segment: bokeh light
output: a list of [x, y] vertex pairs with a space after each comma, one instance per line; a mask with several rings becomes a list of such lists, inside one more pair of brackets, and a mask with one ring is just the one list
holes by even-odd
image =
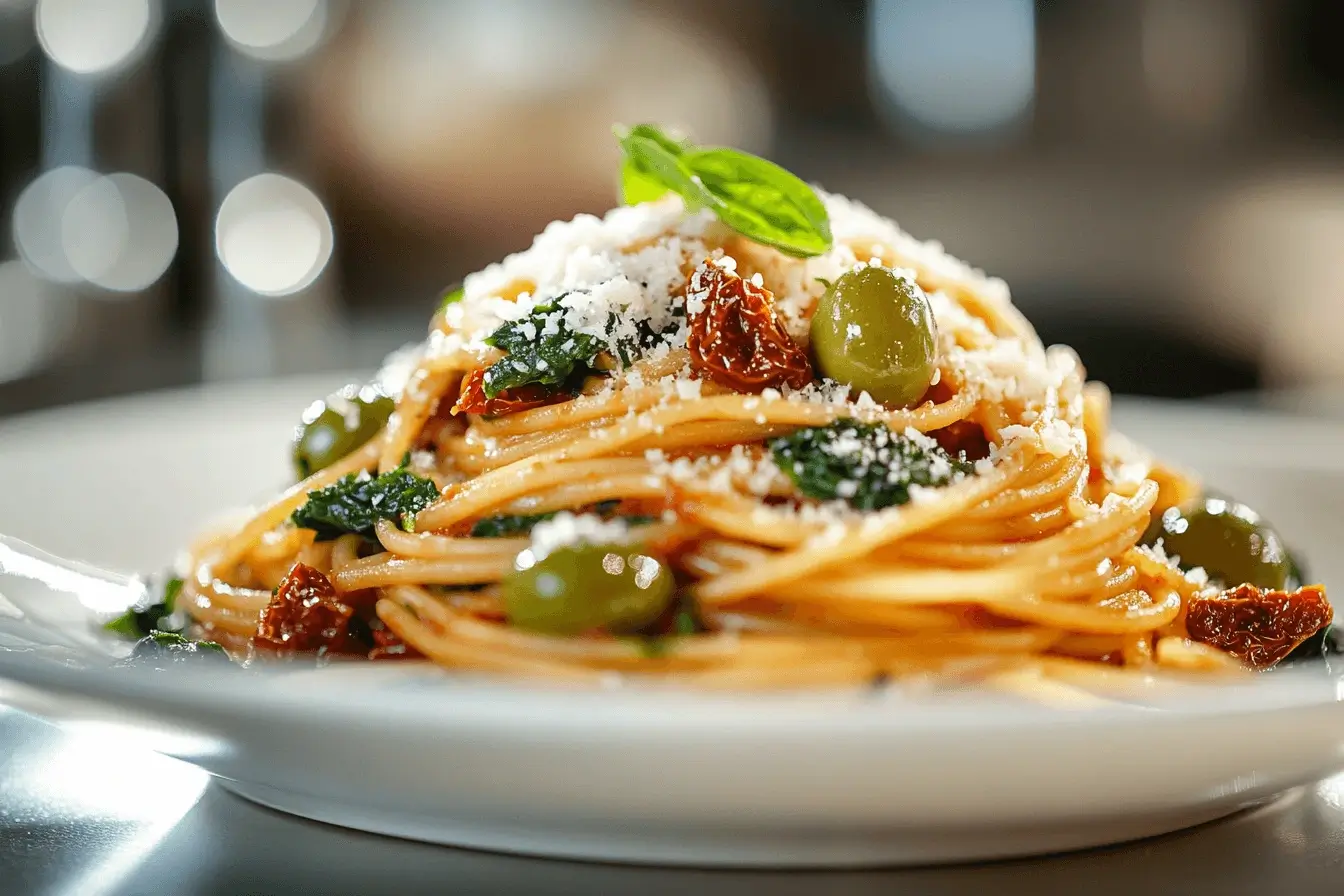
[[124, 67], [139, 56], [151, 41], [157, 29], [159, 18], [158, 4], [152, 0], [38, 0], [35, 10], [36, 33], [44, 50], [53, 62], [70, 71], [87, 75], [111, 72]]
[[132, 174], [116, 173], [96, 180], [85, 187], [72, 199], [62, 222], [62, 240], [73, 269], [89, 282], [115, 292], [135, 292], [151, 286], [166, 270], [176, 253], [179, 236], [176, 218], [170, 200], [164, 192], [148, 181]]
[[969, 135], [1000, 130], [1020, 120], [1033, 103], [1035, 91], [1035, 16], [1031, 0], [872, 0], [869, 38], [871, 74], [878, 93], [898, 118], [935, 133]]
[[276, 61], [296, 59], [310, 52], [321, 42], [327, 31], [329, 15], [329, 0], [215, 0], [215, 15], [223, 36], [239, 51], [257, 58]]
[[172, 261], [178, 246], [178, 225], [170, 200], [157, 186], [137, 176], [123, 172], [105, 176], [78, 166], [64, 166], [41, 174], [20, 195], [13, 214], [14, 241], [23, 260], [42, 277], [60, 283], [89, 282], [115, 294], [143, 290], [159, 279]]
[[259, 295], [277, 297], [294, 294], [313, 283], [328, 263], [333, 250], [333, 231], [331, 219], [321, 201], [310, 189], [291, 178], [274, 173], [263, 173], [240, 183], [226, 196], [220, 207], [216, 222], [216, 250], [223, 267], [241, 284]]
[[14, 206], [12, 221], [14, 243], [22, 258], [37, 272], [47, 279], [59, 282], [72, 283], [83, 279], [74, 269], [65, 251], [63, 231], [65, 214], [75, 197], [99, 177], [95, 172], [78, 166], [62, 166], [45, 172], [32, 181], [20, 194]]

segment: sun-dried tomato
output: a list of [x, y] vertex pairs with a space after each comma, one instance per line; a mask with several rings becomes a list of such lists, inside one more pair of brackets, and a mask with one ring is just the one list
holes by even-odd
[[375, 646], [368, 653], [368, 660], [388, 660], [421, 658], [423, 655], [413, 647], [407, 644], [395, 633], [379, 620], [375, 619], [370, 625], [371, 636]]
[[302, 563], [295, 563], [278, 587], [261, 618], [252, 644], [258, 649], [285, 655], [301, 652], [364, 652], [349, 638], [349, 627], [353, 609], [339, 599], [331, 581], [317, 569]]
[[542, 385], [529, 385], [503, 391], [493, 399], [486, 396], [484, 389], [485, 368], [473, 371], [463, 378], [458, 398], [450, 413], [455, 415], [465, 413], [492, 416], [501, 416], [546, 405], [569, 396], [563, 393], [558, 394]]
[[1321, 586], [1308, 586], [1291, 593], [1271, 590], [1264, 591], [1248, 584], [1224, 592], [1214, 599], [1193, 599], [1188, 609], [1186, 623], [1190, 638], [1221, 649], [1236, 656], [1256, 669], [1268, 669], [1286, 657], [1302, 642], [1331, 622], [1334, 613]]
[[968, 420], [963, 420], [954, 423], [945, 428], [927, 433], [947, 452], [954, 457], [964, 454], [967, 460], [974, 461], [989, 457], [991, 447], [982, 427]]
[[763, 287], [738, 276], [707, 260], [692, 273], [687, 290], [688, 344], [693, 369], [720, 384], [738, 391], [753, 392], [786, 384], [796, 388], [802, 388], [813, 380], [811, 364], [805, 351], [791, 339], [773, 308], [771, 293]]

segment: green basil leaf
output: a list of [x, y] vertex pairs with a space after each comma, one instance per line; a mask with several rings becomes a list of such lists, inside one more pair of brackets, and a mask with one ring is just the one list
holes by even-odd
[[829, 218], [824, 205], [811, 187], [790, 172], [762, 158], [732, 149], [714, 148], [688, 151], [675, 160], [680, 169], [690, 174], [698, 189], [713, 198], [708, 204], [724, 223], [751, 239], [792, 255], [804, 257], [818, 255], [830, 249], [832, 242]]
[[648, 195], [652, 190], [650, 183], [658, 184], [681, 195], [690, 207], [713, 206], [714, 198], [697, 183], [690, 173], [681, 163], [680, 156], [667, 148], [663, 141], [631, 133], [622, 139], [621, 144], [627, 160], [639, 176], [631, 187], [636, 195]]
[[694, 148], [688, 141], [673, 138], [654, 125], [648, 124], [640, 124], [623, 133], [618, 131], [617, 136], [621, 138], [632, 136], [652, 140], [669, 153], [675, 156], [679, 156]]
[[627, 158], [622, 162], [620, 187], [622, 204], [634, 205], [659, 199], [669, 191], [668, 187], [654, 177], [644, 173], [632, 159]]
[[626, 152], [621, 171], [621, 188], [623, 204], [630, 205], [655, 200], [666, 194], [672, 188], [630, 153], [626, 146], [627, 139], [636, 138], [651, 141], [671, 156], [678, 157], [689, 148], [688, 144], [676, 141], [651, 124], [641, 124], [627, 130], [619, 127], [612, 129]]

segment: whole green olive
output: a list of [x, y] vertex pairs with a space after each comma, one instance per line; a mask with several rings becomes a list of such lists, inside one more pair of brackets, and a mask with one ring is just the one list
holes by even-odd
[[662, 561], [643, 552], [638, 546], [584, 544], [555, 549], [543, 558], [537, 560], [530, 550], [520, 554], [515, 569], [502, 583], [502, 596], [507, 618], [515, 626], [549, 634], [572, 635], [599, 628], [615, 633], [633, 633], [651, 624], [661, 616], [675, 598], [675, 585], [671, 572]]
[[825, 376], [859, 391], [867, 391], [872, 398], [889, 406], [910, 407], [921, 401], [933, 379], [937, 357], [936, 325], [929, 302], [917, 285], [884, 267], [866, 266], [848, 271], [831, 284], [820, 301], [810, 327], [811, 342], [817, 368]]
[[395, 402], [374, 386], [346, 386], [325, 400], [314, 402], [303, 414], [301, 426], [296, 429], [293, 447], [293, 461], [298, 476], [303, 479], [339, 460], [362, 446], [385, 426], [395, 407]]
[[1244, 505], [1219, 497], [1206, 497], [1193, 507], [1168, 509], [1153, 525], [1145, 538], [1146, 543], [1153, 544], [1160, 539], [1167, 554], [1178, 557], [1183, 569], [1203, 568], [1210, 578], [1230, 587], [1247, 583], [1263, 589], [1300, 588], [1300, 573], [1278, 534], [1253, 511]]

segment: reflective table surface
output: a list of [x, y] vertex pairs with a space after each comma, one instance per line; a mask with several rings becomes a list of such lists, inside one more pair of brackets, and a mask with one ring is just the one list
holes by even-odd
[[252, 805], [212, 784], [204, 773], [172, 760], [61, 730], [0, 707], [0, 892], [6, 896], [128, 894], [397, 894], [425, 892], [534, 894], [790, 894], [1029, 894], [1058, 893], [1121, 894], [1344, 894], [1344, 775], [1284, 795], [1265, 806], [1198, 829], [1120, 847], [1054, 857], [959, 867], [850, 872], [732, 872], [589, 865], [465, 851], [392, 840], [295, 819]]

